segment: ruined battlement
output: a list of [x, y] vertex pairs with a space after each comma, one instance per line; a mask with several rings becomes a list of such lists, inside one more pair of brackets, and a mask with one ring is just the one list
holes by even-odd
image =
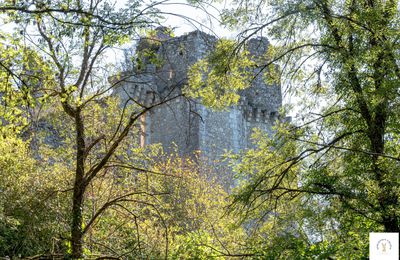
[[[254, 73], [255, 77], [250, 87], [241, 92], [238, 104], [223, 111], [216, 111], [206, 107], [198, 100], [193, 100], [180, 96], [182, 89], [188, 82], [188, 71], [191, 66], [211, 52], [217, 43], [217, 38], [199, 31], [195, 31], [179, 37], [172, 37], [166, 34], [165, 28], [160, 28], [153, 37], [141, 39], [137, 45], [138, 57], [137, 65], [133, 71], [124, 73], [119, 77], [121, 81], [116, 89], [116, 94], [120, 96], [123, 102], [130, 99], [145, 106], [156, 104], [171, 99], [147, 113], [144, 123], [145, 144], [161, 143], [167, 152], [177, 147], [182, 155], [200, 151], [206, 157], [217, 160], [229, 149], [235, 152], [252, 147], [251, 134], [253, 128], [259, 128], [271, 134], [273, 125], [279, 117], [278, 112], [282, 104], [281, 88], [278, 84], [267, 84], [265, 79], [266, 75], [263, 71], [255, 69]], [[254, 59], [261, 61], [268, 48], [269, 44], [267, 38], [255, 38], [248, 41], [247, 48]]]
[[[250, 122], [252, 121], [268, 123], [273, 123], [278, 117], [278, 111], [269, 111], [257, 106], [258, 105], [252, 105], [247, 102], [246, 97], [242, 97], [239, 101], [236, 107], [242, 112], [246, 120]], [[141, 104], [147, 107], [156, 104], [160, 103], [163, 96], [155, 91], [151, 88], [145, 85], [135, 84], [127, 90], [127, 94], [136, 101]], [[177, 103], [181, 99], [176, 99]]]
[[[135, 71], [127, 73], [123, 76], [130, 75], [129, 79], [127, 80], [129, 87], [121, 88], [118, 89], [119, 95], [123, 97], [128, 94], [134, 97], [140, 102], [147, 105], [165, 98], [173, 93], [177, 95], [181, 93], [182, 89], [187, 83], [187, 76], [188, 70], [194, 63], [203, 58], [214, 49], [217, 38], [200, 31], [194, 31], [179, 37], [173, 37], [166, 35], [164, 27], [160, 27], [155, 34], [155, 38], [145, 38], [140, 41], [137, 48], [140, 52], [145, 53], [146, 57], [141, 59], [140, 66], [136, 67]], [[259, 71], [255, 71], [256, 78], [254, 79], [251, 87], [242, 91], [240, 100], [238, 106], [243, 112], [248, 120], [258, 120], [266, 122], [275, 119], [282, 102], [281, 90], [279, 85], [268, 85], [265, 81], [265, 73], [259, 73]], [[255, 59], [261, 60], [268, 48], [269, 43], [267, 39], [263, 37], [250, 39], [246, 47]], [[151, 49], [152, 53], [146, 53], [146, 47]], [[153, 61], [148, 57], [154, 54]], [[154, 63], [156, 59], [160, 60], [159, 64]]]

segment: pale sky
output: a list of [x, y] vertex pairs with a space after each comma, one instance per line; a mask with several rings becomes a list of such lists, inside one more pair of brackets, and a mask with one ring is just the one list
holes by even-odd
[[[197, 9], [193, 7], [187, 5], [184, 0], [176, 0], [174, 1], [169, 1], [159, 8], [164, 12], [172, 14], [167, 16], [166, 15], [166, 20], [165, 25], [175, 28], [175, 34], [178, 35], [198, 29], [208, 33], [213, 34], [218, 37], [225, 37], [232, 38], [236, 36], [236, 32], [228, 30], [224, 28], [220, 25], [219, 18], [219, 10], [221, 10], [227, 2], [202, 7], [204, 9]], [[179, 17], [181, 16], [186, 16], [187, 18]]]
[[[201, 8], [196, 8], [191, 6], [184, 0], [158, 0], [161, 4], [157, 6], [163, 14], [166, 20], [162, 20], [162, 25], [174, 28], [174, 33], [178, 36], [191, 31], [198, 29], [218, 37], [226, 37], [231, 38], [235, 37], [235, 32], [223, 28], [219, 23], [219, 11], [225, 6], [229, 5], [230, 0], [221, 1], [221, 3], [210, 5], [206, 5]], [[127, 0], [116, 0], [116, 7], [122, 7], [126, 4]]]

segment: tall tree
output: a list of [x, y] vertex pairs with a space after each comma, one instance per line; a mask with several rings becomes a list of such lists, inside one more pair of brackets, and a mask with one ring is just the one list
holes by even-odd
[[[300, 1], [273, 0], [269, 1], [236, 1], [236, 6], [223, 12], [224, 21], [229, 26], [242, 28], [235, 51], [245, 48], [247, 40], [254, 36], [268, 36], [273, 43], [263, 58], [267, 61], [256, 66], [270, 73], [270, 78], [281, 82], [287, 92], [298, 94], [301, 100], [300, 118], [291, 125], [277, 123], [276, 131], [270, 142], [261, 134], [256, 134], [255, 139], [259, 146], [245, 154], [237, 168], [244, 176], [243, 185], [234, 196], [237, 207], [245, 210], [247, 216], [256, 215], [265, 220], [289, 214], [282, 205], [295, 200], [309, 210], [315, 204], [327, 214], [325, 221], [332, 220], [330, 225], [326, 224], [323, 234], [326, 239], [330, 238], [327, 231], [343, 233], [346, 241], [353, 244], [350, 232], [361, 232], [365, 240], [370, 231], [400, 232], [399, 187], [399, 95], [400, 72], [399, 61], [399, 1], [312, 0]], [[227, 67], [222, 76], [228, 77], [232, 75]], [[358, 220], [358, 225], [348, 225], [350, 220]], [[320, 240], [313, 237], [310, 241], [314, 244]], [[357, 244], [351, 251], [360, 249]], [[216, 83], [215, 88], [222, 87]]]
[[[65, 115], [71, 119], [74, 126], [75, 140], [75, 164], [72, 201], [71, 228], [71, 235], [72, 257], [76, 259], [83, 257], [83, 239], [84, 233], [83, 206], [86, 190], [99, 173], [103, 171], [134, 124], [150, 107], [140, 103], [135, 110], [127, 111], [123, 110], [119, 122], [112, 122], [116, 125], [114, 133], [107, 133], [91, 136], [87, 129], [89, 115], [85, 114], [93, 103], [101, 103], [116, 85], [108, 83], [108, 78], [117, 71], [111, 69], [113, 64], [107, 61], [107, 50], [124, 42], [139, 29], [150, 26], [157, 15], [155, 7], [158, 3], [154, 3], [146, 6], [139, 1], [130, 1], [124, 9], [116, 9], [115, 2], [99, 0], [96, 1], [3, 1], [0, 6], [0, 10], [17, 25], [26, 48], [31, 48], [46, 61], [48, 66], [46, 71], [41, 71], [35, 68], [24, 68], [38, 79], [51, 78], [51, 82], [44, 84], [39, 84], [39, 94], [44, 98], [52, 97], [52, 102], [57, 101], [62, 105]], [[102, 154], [96, 153], [100, 142], [104, 143]], [[91, 158], [92, 153], [98, 154], [95, 158]], [[120, 77], [117, 81], [124, 80]]]

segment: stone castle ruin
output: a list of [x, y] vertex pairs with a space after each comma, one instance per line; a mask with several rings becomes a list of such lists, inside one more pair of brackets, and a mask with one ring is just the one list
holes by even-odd
[[[146, 106], [168, 100], [170, 100], [148, 111], [142, 119], [142, 130], [141, 145], [161, 143], [165, 151], [170, 152], [176, 148], [181, 155], [190, 155], [199, 150], [202, 155], [214, 160], [219, 158], [228, 150], [235, 152], [251, 147], [251, 142], [250, 138], [253, 128], [259, 128], [271, 133], [271, 128], [278, 116], [278, 111], [282, 104], [281, 90], [279, 85], [266, 85], [263, 73], [259, 73], [252, 83], [251, 87], [241, 92], [241, 97], [237, 106], [233, 106], [224, 111], [215, 111], [206, 107], [197, 100], [190, 100], [185, 97], [181, 96], [182, 89], [187, 83], [187, 74], [190, 66], [207, 55], [217, 41], [215, 37], [199, 31], [195, 31], [179, 37], [171, 37], [161, 28], [156, 31], [156, 43], [143, 39], [138, 43], [137, 52], [141, 53], [141, 60], [133, 71], [122, 74], [126, 78], [115, 91], [124, 102], [130, 99]], [[248, 46], [250, 54], [257, 57], [264, 54], [268, 46], [267, 38], [254, 38], [249, 41]]]

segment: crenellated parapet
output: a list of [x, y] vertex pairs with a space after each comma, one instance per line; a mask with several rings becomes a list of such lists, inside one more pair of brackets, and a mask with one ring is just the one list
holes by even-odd
[[[180, 154], [189, 155], [199, 151], [207, 157], [213, 160], [217, 159], [229, 149], [235, 152], [253, 147], [252, 134], [254, 128], [258, 128], [269, 133], [273, 132], [272, 127], [277, 120], [284, 121], [288, 119], [281, 118], [278, 112], [282, 104], [280, 84], [269, 84], [264, 80], [267, 76], [266, 72], [255, 69], [255, 76], [250, 87], [241, 91], [239, 102], [229, 109], [222, 111], [215, 111], [203, 105], [200, 100], [192, 100], [182, 97], [182, 89], [188, 82], [188, 71], [191, 66], [211, 52], [217, 42], [217, 38], [199, 31], [195, 31], [179, 37], [171, 37], [161, 34], [160, 39], [143, 40], [138, 51], [145, 51], [146, 46], [150, 47], [162, 61], [161, 63], [151, 63], [151, 59], [143, 59], [140, 67], [129, 73], [120, 76], [124, 79], [116, 90], [123, 102], [129, 99], [141, 105], [148, 107], [159, 103], [146, 114], [142, 129], [145, 134], [145, 144], [161, 143], [166, 152], [173, 152], [176, 146]], [[269, 44], [267, 39], [261, 37], [249, 40], [246, 47], [254, 60], [261, 63], [268, 48]]]
[[238, 109], [241, 111], [244, 116], [246, 121], [251, 122], [257, 122], [269, 124], [273, 124], [278, 118], [279, 120], [279, 115], [278, 111], [274, 111], [268, 110], [263, 107], [260, 107], [256, 105], [252, 104], [250, 104], [247, 100], [245, 96], [243, 96], [239, 101], [238, 105]]
[[[150, 91], [154, 91], [155, 96], [164, 98], [172, 92], [175, 94], [180, 94], [183, 86], [187, 85], [188, 77], [188, 71], [191, 66], [201, 59], [205, 58], [215, 47], [218, 39], [215, 37], [200, 31], [194, 31], [178, 37], [172, 37], [165, 33], [169, 31], [164, 27], [160, 27], [155, 31], [153, 38], [144, 38], [139, 42], [137, 51], [140, 58], [142, 52], [146, 53], [146, 48], [150, 48], [154, 55], [153, 59], [146, 58], [141, 59], [139, 66], [131, 72], [132, 76], [124, 87], [124, 91], [132, 92], [136, 93], [136, 89], [129, 89], [128, 85], [133, 86], [140, 84], [145, 88], [150, 87]], [[267, 84], [265, 80], [266, 72], [255, 69], [255, 76], [250, 87], [241, 92], [241, 100], [245, 101], [249, 107], [244, 109], [249, 120], [269, 121], [274, 120], [274, 112], [278, 111], [281, 106], [282, 100], [281, 90], [279, 84]], [[264, 37], [257, 37], [249, 40], [245, 46], [248, 50], [253, 59], [261, 64], [265, 57], [269, 44], [268, 40]], [[140, 102], [151, 99], [144, 96], [147, 90], [138, 96]]]

